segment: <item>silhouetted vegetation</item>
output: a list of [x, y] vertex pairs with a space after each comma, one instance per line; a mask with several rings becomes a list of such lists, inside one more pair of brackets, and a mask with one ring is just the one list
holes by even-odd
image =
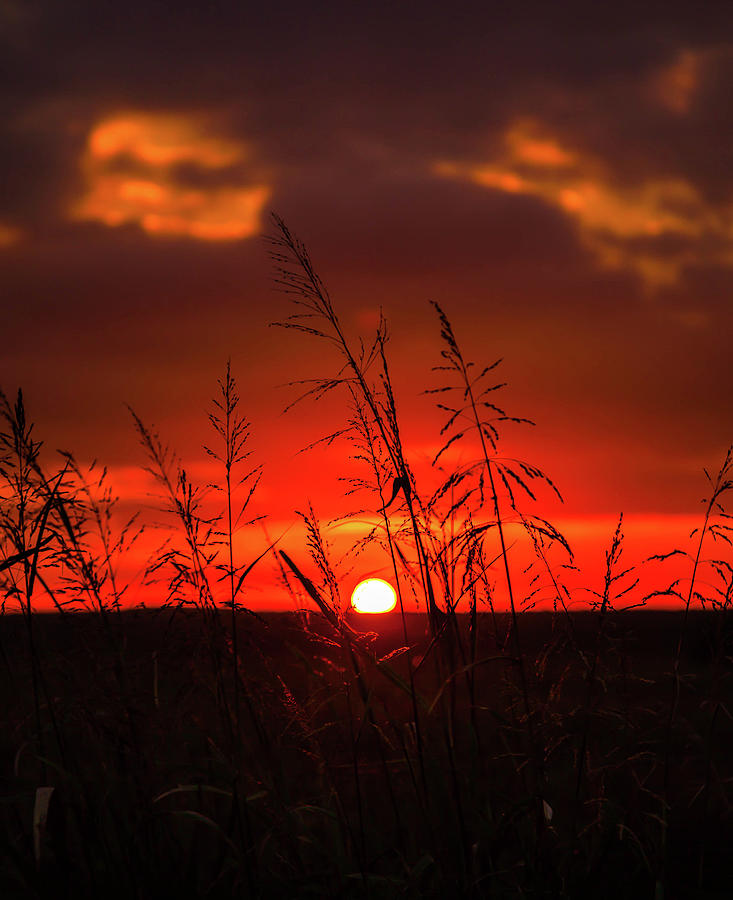
[[[68, 453], [49, 468], [28, 419], [22, 393], [13, 401], [2, 395], [0, 450], [0, 566], [4, 603], [0, 627], [3, 698], [0, 882], [3, 897], [163, 897], [332, 898], [455, 897], [723, 897], [733, 891], [729, 866], [733, 745], [731, 662], [731, 520], [723, 504], [733, 484], [733, 457], [729, 451], [710, 486], [690, 552], [679, 549], [652, 559], [661, 574], [669, 557], [685, 575], [644, 595], [639, 572], [623, 563], [623, 517], [610, 537], [601, 587], [584, 613], [573, 612], [572, 548], [534, 502], [544, 492], [560, 496], [554, 484], [533, 462], [501, 455], [502, 429], [529, 424], [502, 406], [499, 361], [477, 366], [465, 358], [446, 312], [436, 306], [441, 345], [433, 392], [446, 418], [435, 463], [443, 482], [426, 496], [410, 463], [389, 368], [387, 326], [383, 319], [370, 341], [351, 341], [305, 248], [276, 217], [270, 245], [280, 285], [293, 298], [293, 314], [284, 324], [333, 354], [332, 371], [303, 385], [302, 403], [341, 391], [346, 411], [343, 426], [322, 441], [346, 443], [354, 468], [346, 477], [347, 521], [368, 520], [351, 553], [378, 546], [390, 564], [399, 608], [380, 620], [380, 634], [364, 633], [341, 593], [340, 571], [313, 507], [304, 512], [305, 546], [274, 544], [238, 559], [243, 536], [256, 525], [250, 506], [262, 473], [249, 457], [249, 425], [229, 366], [218, 385], [206, 451], [221, 470], [215, 490], [193, 483], [183, 464], [137, 413], [132, 416], [166, 513], [178, 526], [148, 563], [146, 577], [161, 582], [160, 608], [137, 611], [119, 565], [146, 533], [136, 516], [119, 523], [106, 471], [82, 467]], [[273, 560], [302, 613], [259, 614], [247, 605], [247, 578], [264, 561]], [[679, 613], [640, 610], [651, 597], [678, 603]], [[512, 545], [524, 543], [532, 563], [518, 566]], [[456, 445], [465, 446], [470, 462], [450, 467]], [[41, 598], [55, 613], [38, 613]]]

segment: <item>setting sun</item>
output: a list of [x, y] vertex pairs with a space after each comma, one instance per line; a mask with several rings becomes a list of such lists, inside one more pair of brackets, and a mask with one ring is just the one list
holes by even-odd
[[453, 11], [444, 1], [347, 3], [84, 0], [0, 1], [2, 135], [0, 408], [0, 899], [41, 900], [59, 883], [67, 897], [358, 898], [723, 898], [733, 899], [733, 466], [733, 17], [729, 3], [482, 2]]
[[369, 578], [359, 583], [352, 593], [351, 602], [353, 608], [358, 612], [371, 614], [388, 612], [396, 606], [397, 598], [394, 588], [387, 582], [378, 578]]

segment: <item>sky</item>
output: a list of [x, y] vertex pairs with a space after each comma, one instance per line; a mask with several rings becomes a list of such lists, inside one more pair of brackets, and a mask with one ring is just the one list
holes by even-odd
[[[340, 361], [306, 336], [269, 327], [292, 312], [287, 296], [276, 290], [266, 240], [274, 210], [306, 244], [350, 336], [371, 334], [382, 309], [390, 327], [389, 351], [408, 457], [427, 482], [442, 420], [424, 389], [435, 386], [441, 347], [433, 300], [446, 310], [467, 357], [485, 365], [502, 356], [503, 404], [537, 426], [508, 433], [509, 446], [548, 471], [565, 497], [564, 505], [547, 507], [598, 578], [619, 513], [623, 512], [630, 561], [679, 545], [699, 519], [705, 467], [715, 471], [733, 437], [732, 325], [733, 221], [732, 131], [733, 25], [728, 4], [445, 3], [196, 3], [0, 0], [0, 45], [4, 72], [0, 89], [0, 264], [4, 316], [0, 387], [11, 396], [20, 386], [51, 465], [57, 447], [106, 465], [124, 509], [151, 505], [129, 406], [175, 448], [189, 472], [205, 481], [213, 476], [206, 411], [229, 358], [251, 427], [252, 462], [264, 466], [252, 513], [266, 515], [269, 535], [281, 535], [310, 502], [325, 523], [350, 508], [338, 475], [350, 473], [347, 447], [309, 456], [297, 451], [344, 421], [347, 403], [305, 404], [283, 415], [296, 393], [290, 381], [335, 373]], [[262, 608], [285, 604], [266, 561], [251, 603]], [[308, 561], [297, 527], [282, 539], [292, 556]], [[238, 549], [252, 553], [243, 534]]]

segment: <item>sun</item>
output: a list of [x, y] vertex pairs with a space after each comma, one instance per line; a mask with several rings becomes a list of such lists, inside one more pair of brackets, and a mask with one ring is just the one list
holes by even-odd
[[378, 578], [369, 578], [360, 582], [353, 591], [351, 599], [352, 607], [358, 612], [371, 614], [388, 612], [396, 606], [397, 596], [393, 587], [387, 582]]

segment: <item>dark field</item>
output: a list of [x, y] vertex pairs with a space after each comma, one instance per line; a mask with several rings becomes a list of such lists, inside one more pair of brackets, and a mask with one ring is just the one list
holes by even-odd
[[[2, 897], [502, 897], [506, 896], [653, 897], [663, 883], [670, 897], [722, 897], [732, 895], [730, 795], [733, 767], [732, 687], [727, 642], [731, 621], [724, 612], [691, 612], [680, 658], [678, 692], [672, 672], [683, 619], [678, 613], [635, 611], [610, 615], [601, 631], [597, 613], [562, 615], [527, 613], [519, 617], [528, 706], [525, 702], [508, 616], [477, 615], [473, 641], [469, 616], [458, 616], [421, 663], [428, 642], [425, 616], [406, 616], [410, 650], [379, 661], [405, 645], [401, 616], [353, 617], [354, 628], [379, 627], [372, 639], [335, 631], [318, 613], [239, 617], [239, 680], [233, 676], [230, 635], [216, 614], [164, 609], [113, 614], [34, 615], [32, 657], [24, 617], [7, 615], [0, 619], [3, 675], [1, 893]], [[46, 813], [38, 788], [54, 787]]]

